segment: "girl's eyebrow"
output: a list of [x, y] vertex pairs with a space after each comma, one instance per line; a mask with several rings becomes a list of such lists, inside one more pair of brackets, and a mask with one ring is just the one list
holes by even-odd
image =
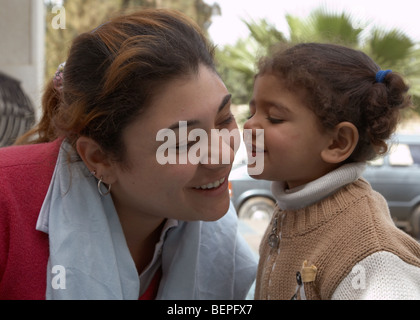
[[291, 112], [289, 108], [284, 105], [284, 104], [276, 102], [271, 102], [270, 104], [274, 107], [280, 110], [281, 111], [288, 113], [290, 113]]
[[[216, 112], [220, 113], [228, 104], [231, 99], [232, 95], [230, 94], [228, 94], [222, 99], [221, 103], [218, 108], [218, 111]], [[187, 127], [197, 125], [201, 124], [199, 120], [196, 120], [192, 119], [194, 120], [187, 120]], [[175, 122], [177, 123], [173, 123], [168, 129], [175, 130], [180, 128], [180, 122]]]
[[[261, 102], [263, 105], [271, 107], [274, 107], [281, 111], [289, 113], [291, 112], [291, 110], [283, 104], [279, 102], [273, 101], [265, 100]], [[256, 103], [254, 99], [252, 99], [249, 104], [250, 107], [255, 107]]]

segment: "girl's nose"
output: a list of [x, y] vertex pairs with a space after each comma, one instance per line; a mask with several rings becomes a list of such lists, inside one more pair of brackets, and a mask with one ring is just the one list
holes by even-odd
[[262, 129], [262, 127], [260, 123], [259, 118], [257, 114], [253, 114], [244, 124], [244, 129]]

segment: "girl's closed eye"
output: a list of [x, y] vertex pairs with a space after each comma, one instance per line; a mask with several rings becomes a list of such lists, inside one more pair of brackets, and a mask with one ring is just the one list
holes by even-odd
[[266, 119], [272, 123], [273, 124], [279, 124], [284, 122], [285, 120], [280, 118], [276, 118], [269, 116], [268, 115]]

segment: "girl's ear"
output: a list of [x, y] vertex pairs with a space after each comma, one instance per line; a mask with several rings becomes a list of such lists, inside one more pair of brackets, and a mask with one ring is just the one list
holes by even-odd
[[76, 148], [78, 153], [89, 170], [91, 172], [98, 178], [102, 179], [104, 183], [110, 184], [114, 183], [114, 166], [108, 155], [104, 152], [97, 142], [90, 138], [82, 136], [83, 137], [79, 137], [76, 143]]
[[348, 159], [356, 147], [359, 139], [358, 131], [355, 125], [349, 122], [340, 122], [333, 130], [331, 136], [331, 143], [321, 152], [321, 156], [324, 161], [328, 163], [334, 164], [338, 164]]

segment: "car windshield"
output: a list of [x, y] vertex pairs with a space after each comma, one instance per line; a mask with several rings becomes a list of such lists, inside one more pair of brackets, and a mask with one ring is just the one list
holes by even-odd
[[410, 166], [414, 164], [413, 157], [412, 157], [409, 145], [405, 144], [399, 144], [397, 145], [391, 149], [391, 153], [390, 154], [389, 159], [391, 166]]
[[[394, 167], [403, 166], [420, 166], [420, 144], [415, 144], [397, 143], [399, 144], [392, 145], [389, 151], [389, 164]], [[380, 157], [372, 161], [369, 161], [369, 165], [374, 166], [381, 166], [385, 163], [383, 157]]]

